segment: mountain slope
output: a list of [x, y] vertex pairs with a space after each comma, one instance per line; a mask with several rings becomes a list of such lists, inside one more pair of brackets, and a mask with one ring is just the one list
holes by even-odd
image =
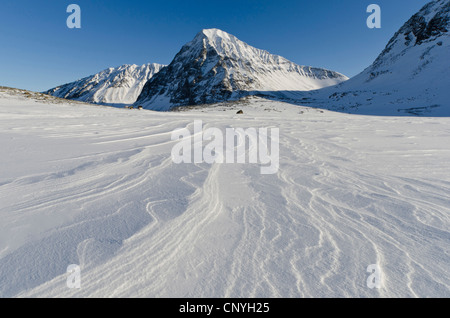
[[44, 93], [57, 97], [86, 102], [102, 104], [130, 104], [134, 103], [141, 92], [145, 83], [164, 66], [156, 63], [151, 63], [140, 66], [136, 65], [125, 65], [115, 68], [110, 68], [89, 77], [51, 89]]
[[417, 115], [450, 116], [450, 92], [449, 88], [450, 80], [450, 0], [437, 0], [429, 3], [403, 25], [388, 43], [386, 47], [371, 66], [358, 75], [348, 81], [337, 86], [323, 89], [312, 93], [315, 104], [326, 105], [331, 109], [356, 113], [383, 115]]
[[177, 54], [171, 64], [146, 83], [136, 103], [149, 109], [160, 110], [167, 110], [174, 106], [183, 106], [210, 103], [238, 98], [255, 91], [311, 90], [333, 85], [349, 79], [343, 75], [329, 70], [297, 65], [280, 56], [270, 54], [266, 51], [254, 48], [231, 35], [218, 29], [207, 29], [202, 31]]

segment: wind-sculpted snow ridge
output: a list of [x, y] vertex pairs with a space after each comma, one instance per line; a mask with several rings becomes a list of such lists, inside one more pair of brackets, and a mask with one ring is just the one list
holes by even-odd
[[[348, 115], [255, 98], [194, 109], [187, 112], [156, 112], [29, 101], [0, 92], [0, 141], [4, 154], [0, 161], [0, 297], [450, 297], [450, 225], [449, 118], [375, 117]], [[171, 133], [178, 128], [193, 130], [194, 120], [202, 120], [205, 128], [254, 127], [278, 127], [280, 132], [280, 167], [277, 174], [261, 176], [259, 164], [173, 164]], [[81, 289], [68, 289], [66, 268], [71, 264], [80, 265]], [[381, 288], [368, 288], [366, 268], [375, 263], [381, 271]]]
[[203, 30], [190, 42], [184, 46], [167, 68], [165, 68], [148, 81], [135, 105], [143, 105], [146, 109], [159, 110], [168, 110], [175, 106], [185, 106], [219, 102], [234, 99], [261, 91], [277, 91], [292, 90], [307, 91], [337, 84], [348, 79], [343, 74], [323, 69], [297, 65], [280, 56], [270, 54], [266, 51], [255, 48], [241, 41], [234, 36], [217, 29]]
[[[311, 95], [304, 94], [300, 97], [309, 105], [314, 105], [330, 109], [352, 113], [380, 115], [450, 116], [450, 90], [448, 89], [450, 81], [450, 0], [436, 0], [426, 5], [400, 28], [374, 63], [360, 74], [340, 85], [313, 92]], [[288, 92], [285, 96], [295, 98], [294, 92]]]
[[126, 104], [131, 105], [136, 101], [146, 82], [165, 66], [155, 63], [151, 63], [140, 66], [136, 65], [125, 65], [115, 68], [110, 68], [96, 74], [71, 83], [56, 87], [45, 92], [47, 94], [62, 98], [98, 104]]

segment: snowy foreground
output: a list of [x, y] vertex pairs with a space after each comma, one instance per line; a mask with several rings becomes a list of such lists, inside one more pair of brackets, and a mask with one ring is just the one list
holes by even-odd
[[[162, 113], [84, 105], [41, 102], [0, 93], [0, 144], [2, 151], [0, 168], [0, 297], [384, 297], [450, 297], [450, 118], [374, 117], [342, 114], [258, 99], [211, 108], [199, 108], [186, 112]], [[280, 168], [277, 174], [261, 176], [259, 164], [173, 164], [171, 157], [171, 132], [178, 127], [192, 128], [194, 120], [202, 120], [205, 126], [223, 129], [230, 127], [278, 127], [280, 131]], [[66, 267], [71, 264], [81, 265], [81, 289], [68, 289]], [[382, 288], [368, 288], [366, 268], [377, 263], [382, 271]], [[240, 108], [245, 115], [235, 115]]]

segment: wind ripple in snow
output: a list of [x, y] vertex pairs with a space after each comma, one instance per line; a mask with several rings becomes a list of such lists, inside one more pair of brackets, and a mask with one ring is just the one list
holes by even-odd
[[[235, 116], [236, 110], [217, 109], [165, 114], [112, 109], [107, 111], [84, 106], [64, 108], [64, 115], [80, 123], [76, 133], [63, 125], [47, 130], [60, 120], [61, 114], [49, 111], [54, 106], [40, 105], [28, 106], [30, 115], [19, 107], [13, 120], [1, 119], [2, 144], [10, 157], [1, 158], [10, 169], [2, 171], [0, 217], [0, 296], [104, 297], [449, 297], [450, 185], [447, 163], [450, 159], [448, 119], [370, 117], [345, 115], [254, 99], [242, 106], [245, 115]], [[191, 128], [195, 119], [203, 119], [207, 127], [274, 127], [274, 116], [280, 129], [280, 169], [278, 174], [262, 176], [258, 165], [232, 164], [173, 164], [170, 157], [171, 146], [170, 132], [179, 127]], [[65, 269], [71, 262], [82, 266], [82, 289], [67, 289]], [[377, 263], [382, 269], [383, 285], [381, 289], [368, 289], [366, 267]], [[32, 116], [35, 128], [26, 129]], [[1, 112], [10, 113], [11, 107], [3, 107]], [[276, 113], [264, 109], [277, 109]]]

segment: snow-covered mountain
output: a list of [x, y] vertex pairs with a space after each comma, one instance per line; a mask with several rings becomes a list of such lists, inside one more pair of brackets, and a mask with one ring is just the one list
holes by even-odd
[[283, 91], [288, 90], [307, 91], [337, 84], [347, 80], [346, 76], [333, 71], [305, 66], [300, 66], [284, 58], [253, 47], [241, 41], [234, 36], [217, 29], [206, 29], [197, 34], [195, 38], [181, 49], [169, 66], [165, 68], [146, 83], [136, 103], [148, 109], [159, 110], [167, 110], [175, 106], [183, 106], [218, 102], [241, 97], [259, 91]]
[[44, 93], [54, 96], [62, 98], [100, 104], [133, 104], [141, 92], [143, 87], [148, 80], [161, 69], [164, 65], [153, 63], [140, 66], [136, 65], [125, 65], [115, 68], [110, 68], [96, 74], [71, 83], [67, 84], [51, 89]]
[[450, 116], [450, 0], [437, 0], [429, 3], [407, 21], [392, 38], [373, 64], [361, 73], [348, 81], [337, 86], [313, 92], [313, 104], [319, 104], [335, 110], [341, 110], [353, 113], [359, 113], [381, 115], [417, 115]]

